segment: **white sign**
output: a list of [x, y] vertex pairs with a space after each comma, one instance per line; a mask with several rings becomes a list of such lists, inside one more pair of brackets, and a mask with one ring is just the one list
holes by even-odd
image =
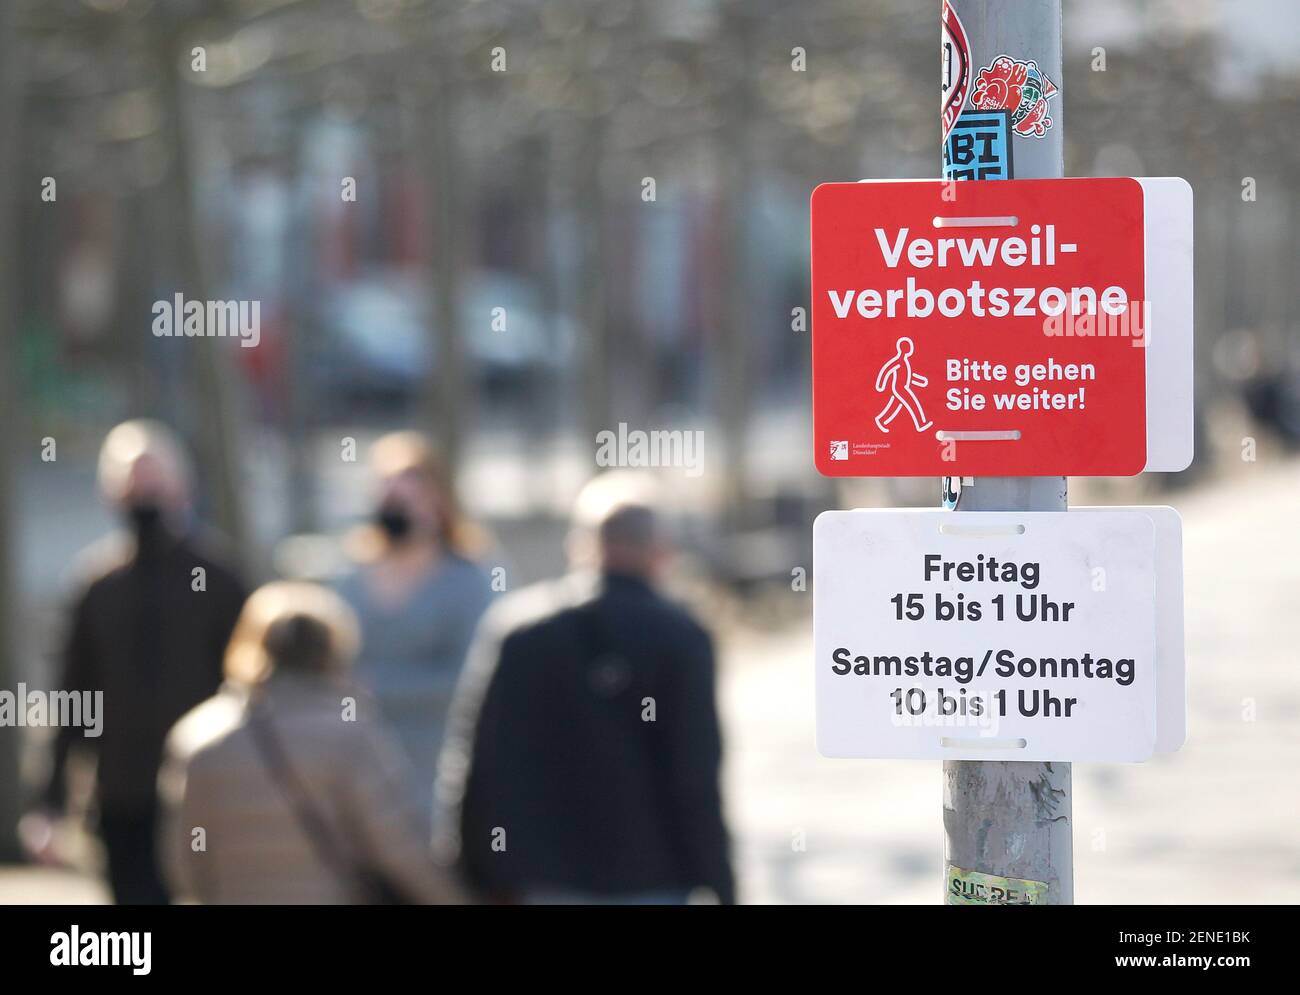
[[1155, 530], [1157, 721], [1156, 753], [1175, 752], [1183, 746], [1187, 737], [1187, 710], [1183, 580], [1182, 518], [1174, 508], [1166, 506], [1121, 506], [1099, 507], [1078, 506], [1070, 508], [1070, 513], [1140, 512], [1150, 518]]
[[814, 525], [814, 599], [817, 735], [819, 751], [829, 757], [1105, 761], [1140, 761], [1154, 753], [1157, 737], [1155, 528], [1151, 517], [1140, 511], [953, 513], [937, 510], [828, 511]]
[[1191, 186], [1182, 178], [1137, 178], [1144, 191], [1144, 249], [1148, 306], [1148, 327], [1145, 339], [1147, 389], [1146, 400], [1147, 450], [1146, 471], [1179, 472], [1189, 467], [1193, 457], [1193, 198]]

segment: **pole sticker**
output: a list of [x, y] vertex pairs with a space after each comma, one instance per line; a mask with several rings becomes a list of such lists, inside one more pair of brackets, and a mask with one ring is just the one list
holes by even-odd
[[945, 890], [945, 905], [1046, 905], [1048, 888], [1047, 882], [1004, 877], [965, 869], [949, 864], [946, 871]]
[[1005, 55], [999, 55], [992, 63], [979, 71], [971, 98], [972, 105], [979, 110], [1010, 110], [1012, 128], [1019, 136], [1043, 138], [1052, 125], [1049, 102], [1060, 90], [1033, 60], [1017, 60]]
[[961, 112], [970, 88], [971, 60], [967, 36], [959, 18], [948, 2], [944, 0], [941, 17], [942, 31], [941, 112], [943, 141], [946, 141]]
[[968, 108], [960, 116], [943, 146], [943, 176], [945, 180], [1004, 180], [1013, 178], [1011, 112], [1006, 110], [978, 111]]

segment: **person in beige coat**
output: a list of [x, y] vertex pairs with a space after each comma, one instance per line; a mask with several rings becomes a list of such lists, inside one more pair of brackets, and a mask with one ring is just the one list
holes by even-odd
[[449, 879], [431, 859], [428, 817], [420, 811], [409, 765], [388, 732], [362, 717], [347, 675], [358, 640], [354, 616], [339, 596], [314, 584], [279, 582], [260, 587], [248, 600], [236, 626], [225, 660], [226, 682], [220, 692], [185, 715], [170, 731], [159, 790], [165, 806], [162, 846], [169, 885], [180, 900], [212, 904], [444, 903], [457, 900]]

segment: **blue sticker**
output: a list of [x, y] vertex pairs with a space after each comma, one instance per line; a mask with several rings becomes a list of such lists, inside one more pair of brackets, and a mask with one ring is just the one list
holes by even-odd
[[943, 178], [961, 180], [1012, 179], [1011, 111], [1006, 110], [983, 111], [967, 108], [959, 116], [943, 146]]

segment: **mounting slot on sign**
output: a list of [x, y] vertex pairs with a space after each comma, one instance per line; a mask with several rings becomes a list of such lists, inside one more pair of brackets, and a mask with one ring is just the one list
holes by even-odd
[[993, 526], [963, 525], [952, 523], [941, 523], [938, 530], [940, 534], [969, 538], [988, 538], [1013, 535], [1023, 535], [1026, 531], [1026, 527], [1021, 524], [1001, 526]]
[[958, 739], [947, 737], [941, 737], [940, 742], [941, 747], [947, 749], [977, 749], [995, 751], [1002, 751], [1023, 749], [1027, 747], [1027, 742], [1024, 738], [998, 740], [994, 739]]
[[940, 441], [1019, 441], [1022, 433], [1018, 430], [958, 431], [938, 430], [935, 437]]
[[965, 228], [1014, 226], [1019, 223], [1017, 216], [991, 216], [951, 217], [947, 218], [936, 216], [932, 218], [932, 223], [935, 228]]

